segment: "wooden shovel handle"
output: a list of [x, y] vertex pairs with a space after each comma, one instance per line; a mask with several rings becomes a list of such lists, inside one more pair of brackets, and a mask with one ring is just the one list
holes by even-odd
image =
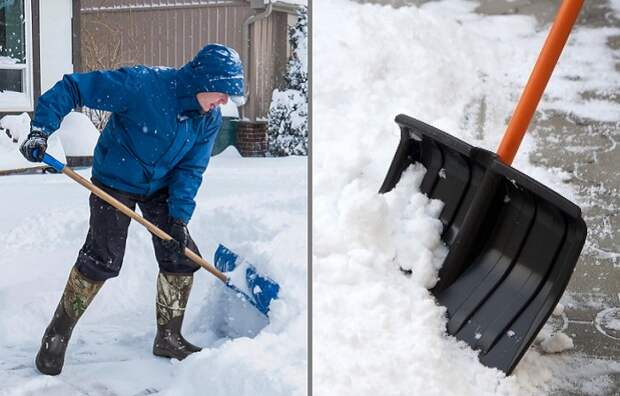
[[[62, 169], [63, 173], [80, 184], [124, 214], [135, 220], [149, 230], [153, 234], [163, 240], [169, 240], [173, 238], [162, 230], [103, 190], [92, 183], [65, 165]], [[186, 247], [184, 252], [185, 256], [211, 273], [223, 282], [227, 283], [229, 278], [207, 261]]]
[[549, 33], [525, 88], [517, 105], [497, 151], [498, 155], [503, 162], [510, 165], [514, 158], [535, 111], [562, 51], [583, 4], [583, 0], [563, 0], [554, 23]]

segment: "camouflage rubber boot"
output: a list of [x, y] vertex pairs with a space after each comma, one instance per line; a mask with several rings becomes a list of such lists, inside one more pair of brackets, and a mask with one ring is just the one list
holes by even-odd
[[178, 274], [164, 273], [160, 272], [158, 276], [157, 287], [156, 313], [157, 319], [157, 332], [153, 348], [153, 353], [157, 356], [179, 359], [180, 361], [192, 353], [200, 351], [200, 348], [190, 343], [180, 335], [186, 305], [188, 300], [193, 281], [193, 274]]
[[40, 349], [35, 359], [36, 367], [41, 373], [49, 375], [58, 375], [63, 368], [65, 352], [74, 327], [85, 310], [101, 287], [104, 282], [95, 282], [85, 278], [74, 266], [70, 273], [64, 292], [55, 312], [51, 322], [45, 331]]

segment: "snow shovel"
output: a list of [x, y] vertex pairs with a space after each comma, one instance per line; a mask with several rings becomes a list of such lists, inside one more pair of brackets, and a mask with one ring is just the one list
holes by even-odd
[[[224, 246], [219, 245], [214, 255], [215, 267], [190, 249], [186, 248], [184, 254], [195, 263], [208, 271], [220, 280], [240, 298], [249, 303], [264, 315], [268, 315], [270, 302], [278, 297], [279, 285], [270, 278], [259, 275], [255, 267]], [[86, 188], [99, 197], [123, 213], [147, 228], [150, 232], [163, 240], [169, 240], [173, 238], [159, 228], [71, 169], [50, 155], [46, 153], [42, 161], [60, 173], [63, 173]], [[225, 272], [231, 275], [226, 276]]]
[[510, 166], [582, 5], [583, 0], [564, 0], [496, 154], [470, 145], [438, 129], [405, 115], [398, 115], [395, 119], [401, 130], [400, 142], [380, 192], [390, 191], [398, 182], [403, 171], [413, 163], [420, 162], [428, 169], [419, 188], [430, 197], [441, 200], [445, 205], [440, 215], [443, 226], [442, 238], [450, 250], [439, 272], [439, 281], [431, 291], [447, 310], [447, 331], [479, 351], [479, 360], [485, 365], [511, 373], [556, 306], [568, 283], [585, 241], [587, 230], [579, 207], [548, 188]]

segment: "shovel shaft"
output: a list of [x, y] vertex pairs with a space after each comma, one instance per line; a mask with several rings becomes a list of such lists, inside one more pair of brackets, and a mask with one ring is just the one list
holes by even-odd
[[[86, 188], [99, 197], [117, 209], [124, 214], [135, 220], [146, 228], [153, 234], [163, 240], [169, 240], [173, 238], [158, 227], [153, 224], [100, 188], [95, 185], [65, 165], [61, 172]], [[185, 256], [211, 273], [223, 282], [228, 284], [228, 278], [221, 272], [207, 261], [189, 249], [185, 248]]]
[[583, 4], [583, 0], [563, 0], [555, 20], [524, 90], [496, 153], [505, 164], [510, 165], [514, 158], [526, 131], [562, 51]]

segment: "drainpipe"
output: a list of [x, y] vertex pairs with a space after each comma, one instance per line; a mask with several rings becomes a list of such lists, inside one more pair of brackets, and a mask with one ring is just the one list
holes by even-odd
[[[251, 17], [247, 18], [243, 25], [243, 59], [245, 59], [244, 65], [245, 85], [245, 91], [244, 96], [249, 100], [249, 93], [248, 89], [250, 85], [250, 74], [249, 70], [250, 58], [250, 25], [258, 21], [266, 18], [270, 16], [273, 10], [273, 5], [270, 1], [264, 12], [250, 16]], [[245, 117], [245, 105], [240, 108], [241, 112], [241, 118]]]

